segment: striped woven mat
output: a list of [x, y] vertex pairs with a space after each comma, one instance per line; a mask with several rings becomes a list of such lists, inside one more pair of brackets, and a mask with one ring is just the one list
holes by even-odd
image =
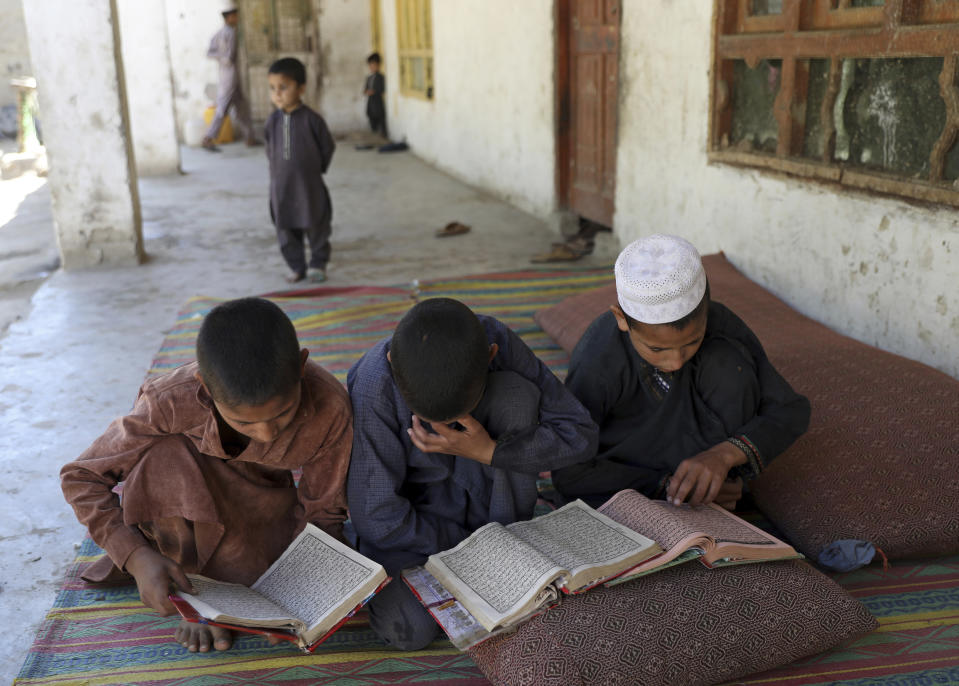
[[[83, 544], [52, 609], [42, 625], [15, 684], [148, 684], [217, 686], [267, 684], [334, 684], [354, 686], [406, 683], [456, 686], [487, 683], [471, 660], [442, 639], [423, 651], [407, 653], [386, 649], [369, 628], [364, 611], [359, 613], [310, 656], [285, 646], [270, 647], [260, 636], [239, 636], [229, 652], [193, 655], [171, 640], [178, 619], [159, 617], [140, 603], [134, 586], [94, 587], [81, 581], [78, 572], [101, 552], [88, 538]], [[748, 684], [959, 684], [959, 557], [918, 563], [895, 563], [887, 573], [876, 567], [836, 577], [880, 619], [880, 629], [852, 644], [743, 681]], [[394, 288], [320, 289], [272, 298], [289, 314], [311, 356], [344, 381], [347, 370], [373, 343], [388, 334], [416, 298], [447, 296], [460, 299], [481, 313], [490, 314], [509, 324], [558, 375], [565, 375], [567, 357], [532, 321], [533, 312], [573, 294], [610, 282], [610, 268], [510, 273], [424, 283]], [[157, 375], [192, 359], [194, 338], [203, 315], [220, 301], [195, 297], [183, 308], [149, 371]]]

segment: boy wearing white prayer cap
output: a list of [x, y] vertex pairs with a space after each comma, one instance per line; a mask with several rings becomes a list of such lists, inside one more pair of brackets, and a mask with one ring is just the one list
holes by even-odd
[[701, 504], [714, 502], [731, 510], [742, 495], [743, 481], [758, 475], [765, 465], [792, 444], [808, 427], [810, 408], [807, 398], [795, 392], [771, 364], [757, 338], [739, 317], [719, 303], [711, 301], [706, 275], [696, 248], [679, 236], [653, 235], [636, 240], [621, 252], [614, 267], [618, 302], [593, 322], [573, 352], [566, 383], [600, 426], [599, 450], [596, 459], [552, 472], [555, 487], [566, 499], [580, 498], [597, 506], [621, 489], [630, 488], [673, 503]]

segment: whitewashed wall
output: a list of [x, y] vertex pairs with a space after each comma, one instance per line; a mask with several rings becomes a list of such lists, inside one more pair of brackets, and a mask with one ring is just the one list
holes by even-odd
[[709, 82], [711, 17], [705, 2], [645, 1], [624, 3], [619, 140], [615, 226], [623, 242], [658, 231], [684, 234], [704, 252], [723, 250], [736, 266], [804, 313], [854, 338], [926, 363], [959, 378], [959, 211], [921, 208], [897, 200], [871, 196], [753, 170], [707, 164], [706, 152]]
[[121, 44], [132, 139], [135, 153], [136, 166], [139, 176], [178, 173], [180, 162], [173, 98], [171, 65], [166, 24], [167, 19], [164, 0], [118, 0], [116, 4], [120, 23]]
[[322, 79], [319, 109], [333, 132], [337, 134], [362, 130], [368, 127], [365, 111], [366, 99], [362, 92], [365, 79], [368, 73], [366, 59], [371, 51], [371, 29], [370, 2], [361, 0], [320, 0], [317, 20], [319, 24], [320, 60]]
[[10, 79], [24, 75], [31, 75], [31, 63], [21, 0], [0, 0], [0, 107], [17, 103], [17, 92], [10, 84]]
[[140, 211], [125, 95], [121, 83], [121, 56], [116, 40], [116, 18], [111, 0], [74, 0], [66, 4], [33, 2], [23, 5], [38, 86], [43, 99], [44, 139], [50, 162], [49, 181], [54, 223], [63, 266], [68, 269], [108, 264], [128, 264], [137, 262], [143, 257]]
[[555, 211], [554, 38], [553, 0], [434, 0], [432, 4], [435, 97], [431, 102], [399, 94], [395, 1], [381, 0], [387, 85], [388, 121], [391, 139], [406, 140], [417, 155], [466, 182], [478, 186], [545, 220]]
[[[166, 0], [168, 33], [174, 84], [174, 98], [178, 131], [182, 141], [185, 122], [192, 118], [201, 117], [207, 106], [214, 103], [218, 72], [216, 62], [206, 57], [211, 38], [223, 25], [219, 4], [208, 0]], [[207, 86], [213, 87], [213, 97], [206, 96]]]

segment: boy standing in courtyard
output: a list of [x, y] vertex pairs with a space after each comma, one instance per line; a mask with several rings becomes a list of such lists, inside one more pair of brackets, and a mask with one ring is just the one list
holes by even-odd
[[[118, 419], [76, 460], [61, 469], [62, 491], [95, 542], [108, 553], [84, 572], [84, 579], [95, 582], [119, 578], [124, 571], [134, 577], [143, 603], [166, 616], [176, 613], [168, 597], [172, 585], [190, 592], [186, 571], [233, 583], [251, 584], [276, 560], [308, 521], [341, 540], [346, 513], [345, 486], [352, 440], [351, 410], [347, 393], [331, 374], [307, 359], [308, 351], [300, 348], [293, 325], [277, 305], [256, 297], [222, 303], [208, 314], [199, 331], [196, 348], [198, 360], [143, 384], [131, 414]], [[190, 651], [228, 650], [233, 639], [227, 629], [181, 621], [175, 639]], [[302, 467], [302, 476], [297, 487], [290, 470]], [[122, 500], [113, 491], [122, 482]]]
[[[271, 99], [276, 108], [265, 124], [265, 139], [270, 171], [270, 211], [277, 233], [281, 253], [290, 270], [287, 280], [292, 283], [307, 278], [313, 282], [326, 281], [326, 270], [331, 251], [330, 241], [332, 214], [331, 199], [323, 178], [329, 167], [335, 148], [335, 142], [323, 118], [302, 102], [306, 81], [305, 65], [295, 58], [282, 58], [271, 65], [268, 76]], [[309, 241], [310, 258], [308, 266], [304, 254], [304, 237]]]
[[367, 59], [368, 68], [370, 72], [365, 82], [364, 93], [367, 97], [366, 113], [369, 120], [371, 131], [380, 135], [384, 138], [388, 138], [385, 105], [383, 96], [385, 91], [385, 79], [381, 71], [381, 58], [379, 52], [373, 52]]
[[716, 503], [731, 510], [742, 494], [743, 480], [752, 478], [807, 430], [810, 413], [809, 400], [795, 392], [770, 363], [758, 339], [739, 317], [710, 298], [709, 287], [699, 254], [689, 242], [677, 236], [653, 235], [632, 242], [618, 257], [615, 267], [617, 303], [593, 322], [573, 351], [566, 383], [600, 427], [598, 455], [592, 460], [553, 472], [554, 486], [564, 497], [599, 505], [621, 489], [633, 488], [650, 497], [665, 498], [675, 504]]

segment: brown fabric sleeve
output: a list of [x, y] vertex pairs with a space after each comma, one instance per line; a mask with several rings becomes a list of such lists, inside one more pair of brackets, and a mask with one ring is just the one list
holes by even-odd
[[91, 538], [104, 549], [116, 565], [122, 569], [132, 552], [148, 542], [137, 527], [125, 524], [119, 498], [112, 490], [130, 472], [157, 437], [165, 435], [166, 418], [152, 394], [142, 388], [130, 415], [114, 420], [105, 432], [76, 460], [65, 465], [60, 472], [62, 490], [67, 501], [73, 508], [79, 521], [88, 528]]
[[327, 432], [315, 453], [304, 465], [298, 488], [299, 502], [303, 509], [303, 520], [314, 524], [339, 540], [343, 540], [342, 528], [347, 516], [346, 481], [351, 453], [353, 432], [351, 404], [345, 391], [337, 382], [335, 388], [328, 390], [329, 397], [324, 399], [323, 407], [313, 421], [327, 426]]

